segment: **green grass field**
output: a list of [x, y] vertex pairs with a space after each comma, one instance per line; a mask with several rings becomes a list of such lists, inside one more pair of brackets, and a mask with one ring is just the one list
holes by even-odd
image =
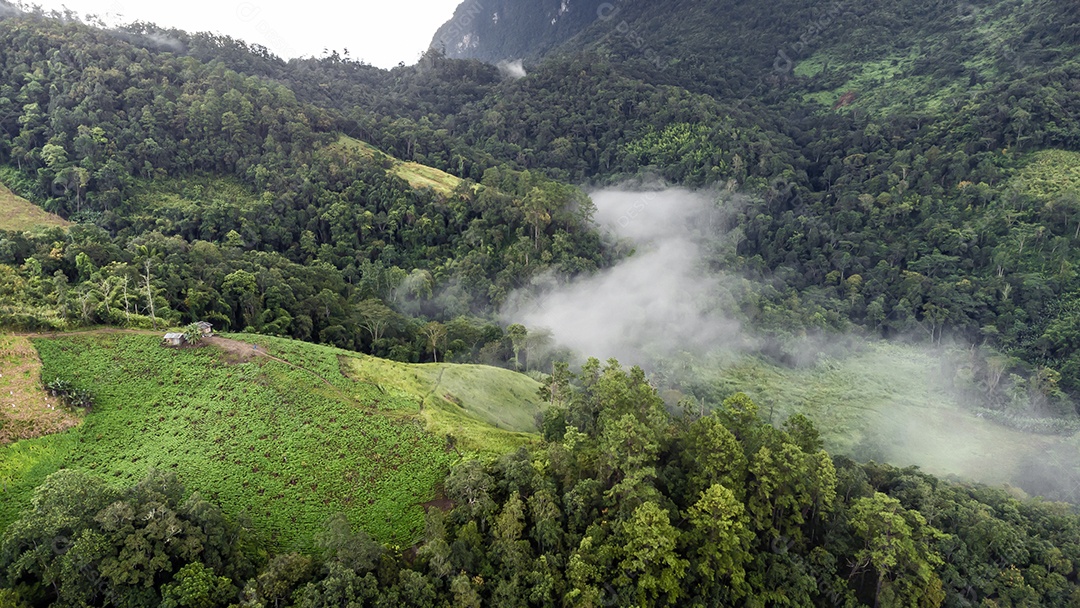
[[15, 231], [20, 232], [43, 226], [48, 227], [54, 226], [67, 227], [70, 223], [56, 215], [48, 212], [27, 200], [15, 194], [4, 185], [0, 183], [0, 230]]
[[[422, 531], [423, 503], [435, 497], [435, 488], [459, 456], [444, 434], [427, 431], [428, 419], [419, 415], [421, 402], [430, 402], [428, 393], [410, 393], [396, 376], [363, 381], [344, 376], [342, 370], [352, 370], [355, 352], [261, 336], [236, 335], [228, 348], [210, 344], [198, 348], [168, 349], [159, 346], [158, 336], [125, 332], [102, 332], [33, 339], [42, 360], [42, 377], [62, 376], [93, 392], [97, 405], [81, 426], [68, 432], [0, 447], [0, 529], [10, 523], [28, 503], [33, 488], [50, 473], [63, 467], [82, 468], [123, 484], [138, 480], [151, 468], [175, 471], [188, 488], [212, 498], [233, 515], [246, 515], [273, 546], [287, 550], [308, 547], [313, 534], [331, 513], [343, 512], [380, 541], [407, 545]], [[491, 375], [510, 374], [514, 378], [479, 379], [473, 393], [448, 385], [476, 404], [476, 410], [463, 410], [465, 418], [476, 422], [465, 442], [484, 443], [478, 440], [484, 428], [493, 434], [489, 446], [512, 447], [533, 437], [492, 428], [481, 421], [484, 416], [497, 417], [498, 402], [534, 388], [528, 378], [492, 368]], [[249, 341], [258, 342], [262, 357], [245, 351]], [[535, 398], [522, 395], [526, 411], [537, 406]], [[377, 359], [360, 358], [369, 371]], [[488, 389], [496, 391], [486, 398], [478, 393]], [[508, 420], [521, 420], [521, 414], [510, 414]]]
[[510, 451], [523, 444], [536, 441], [536, 418], [541, 410], [542, 403], [538, 395], [539, 384], [527, 376], [503, 369], [477, 365], [433, 364], [415, 365], [362, 356], [348, 359], [349, 375], [361, 381], [376, 383], [394, 393], [405, 396], [421, 395], [417, 405], [430, 430], [440, 435], [453, 435], [462, 449], [500, 453]]

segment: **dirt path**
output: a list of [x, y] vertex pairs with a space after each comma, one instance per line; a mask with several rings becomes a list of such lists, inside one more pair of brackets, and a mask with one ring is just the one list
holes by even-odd
[[436, 382], [432, 388], [424, 397], [421, 402], [420, 406], [422, 410], [427, 401], [438, 389], [441, 385], [442, 379], [446, 370], [445, 366], [440, 369], [439, 375]]

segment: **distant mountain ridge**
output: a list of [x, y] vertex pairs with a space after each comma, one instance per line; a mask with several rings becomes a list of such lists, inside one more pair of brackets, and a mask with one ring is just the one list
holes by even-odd
[[431, 47], [444, 51], [451, 58], [472, 58], [493, 62], [537, 57], [555, 48], [587, 27], [598, 19], [598, 15], [609, 3], [596, 0], [543, 0], [526, 3], [515, 0], [467, 0], [458, 7], [453, 18], [436, 31]]
[[[870, 0], [860, 3], [790, 0], [765, 3], [720, 0], [706, 3], [689, 0], [661, 0], [654, 2], [575, 0], [545, 0], [535, 3], [518, 0], [466, 0], [434, 37], [432, 47], [453, 58], [470, 58], [494, 63], [501, 60], [532, 59], [589, 52], [622, 65], [622, 73], [647, 82], [672, 85], [722, 98], [767, 97], [780, 89], [818, 96], [815, 100], [831, 108], [846, 92], [833, 90], [854, 79], [863, 88], [877, 88], [915, 75], [954, 79], [963, 87], [1022, 71], [1019, 67], [1066, 61], [1080, 38], [1080, 4], [1067, 0], [977, 0], [969, 3], [940, 0]], [[925, 100], [943, 87], [933, 87], [917, 92]], [[890, 90], [873, 104], [887, 104], [896, 94]], [[909, 82], [896, 88], [903, 93], [922, 84]]]

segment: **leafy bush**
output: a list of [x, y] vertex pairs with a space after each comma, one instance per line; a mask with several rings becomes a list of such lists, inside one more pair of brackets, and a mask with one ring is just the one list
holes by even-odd
[[44, 384], [45, 388], [53, 397], [61, 399], [64, 404], [73, 407], [81, 408], [88, 411], [92, 409], [94, 402], [93, 396], [89, 390], [75, 386], [70, 382], [62, 379], [58, 377], [52, 381]]
[[182, 334], [186, 343], [194, 345], [199, 343], [203, 336], [198, 324], [193, 323], [184, 327]]

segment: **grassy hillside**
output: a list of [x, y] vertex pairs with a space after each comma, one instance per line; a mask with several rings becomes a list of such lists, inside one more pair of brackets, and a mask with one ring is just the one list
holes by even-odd
[[391, 156], [386, 155], [381, 151], [367, 143], [348, 136], [342, 135], [333, 146], [353, 152], [370, 159], [387, 159], [391, 165], [387, 172], [406, 181], [415, 189], [428, 188], [442, 194], [448, 194], [458, 187], [462, 180], [441, 170], [414, 162], [404, 162]]
[[[92, 392], [97, 404], [81, 426], [71, 431], [0, 448], [0, 484], [6, 496], [0, 503], [0, 526], [7, 525], [28, 502], [31, 490], [48, 474], [64, 466], [85, 469], [121, 483], [141, 479], [150, 468], [176, 471], [186, 486], [213, 498], [233, 514], [249, 516], [257, 529], [279, 548], [303, 548], [327, 516], [342, 511], [381, 541], [410, 544], [422, 529], [423, 503], [435, 497], [435, 487], [458, 456], [445, 435], [427, 432], [424, 419], [417, 415], [428, 395], [379, 385], [398, 386], [396, 377], [376, 383], [346, 378], [341, 369], [352, 369], [351, 352], [293, 341], [250, 336], [217, 339], [199, 348], [167, 349], [159, 346], [156, 334], [90, 333], [34, 339], [46, 377], [59, 375]], [[494, 434], [490, 445], [503, 447], [519, 436], [489, 428]], [[512, 395], [525, 389], [513, 382], [501, 394]], [[492, 400], [477, 399], [478, 410], [492, 406]], [[469, 429], [476, 437], [483, 427], [478, 423]], [[499, 386], [500, 380], [488, 380], [486, 386]]]
[[25, 231], [40, 226], [66, 226], [71, 224], [58, 216], [47, 212], [25, 199], [15, 194], [4, 185], [0, 183], [0, 230], [15, 231]]
[[[410, 365], [366, 356], [348, 357], [346, 373], [360, 381], [374, 383], [396, 394], [423, 396], [420, 411], [432, 432], [453, 435], [462, 447], [471, 450], [505, 451], [533, 438], [527, 434], [537, 432], [536, 418], [541, 410], [541, 401], [538, 395], [539, 384], [526, 376], [503, 369], [477, 365], [433, 364]], [[491, 426], [506, 432], [492, 432]]]

